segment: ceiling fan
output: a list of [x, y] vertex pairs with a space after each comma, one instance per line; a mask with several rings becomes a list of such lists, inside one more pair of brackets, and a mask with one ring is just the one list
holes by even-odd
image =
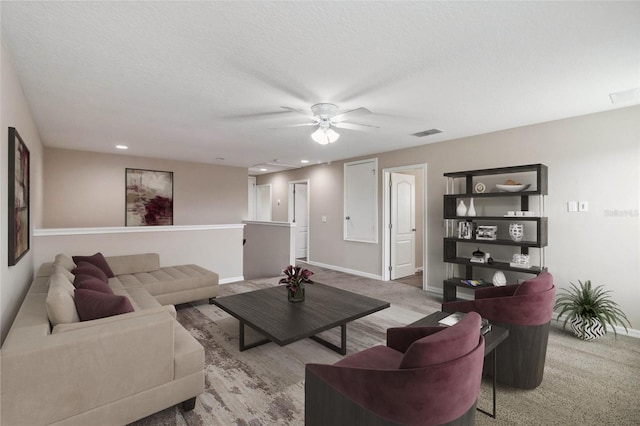
[[307, 111], [289, 107], [281, 107], [284, 109], [301, 114], [314, 121], [309, 123], [291, 125], [282, 127], [318, 126], [317, 130], [313, 132], [311, 136], [313, 140], [320, 144], [324, 145], [335, 142], [340, 136], [332, 127], [340, 129], [361, 130], [367, 130], [367, 128], [377, 128], [377, 126], [347, 122], [351, 117], [364, 114], [370, 114], [371, 111], [363, 107], [358, 108], [338, 113], [338, 108], [335, 104], [327, 103], [318, 103], [310, 107], [313, 115], [309, 115]]

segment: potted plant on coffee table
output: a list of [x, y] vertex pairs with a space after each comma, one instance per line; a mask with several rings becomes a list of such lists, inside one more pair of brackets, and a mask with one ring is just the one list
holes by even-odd
[[309, 278], [314, 273], [299, 266], [290, 265], [283, 271], [286, 276], [279, 281], [280, 284], [285, 284], [287, 289], [287, 294], [289, 302], [303, 302], [305, 299], [305, 284], [308, 283], [310, 284], [314, 282]]
[[554, 308], [558, 313], [558, 321], [563, 314], [567, 314], [563, 324], [563, 330], [569, 320], [574, 334], [580, 338], [588, 341], [597, 339], [605, 334], [607, 324], [614, 332], [614, 336], [618, 337], [614, 326], [621, 325], [627, 331], [625, 323], [632, 326], [624, 313], [610, 297], [610, 291], [604, 290], [603, 286], [592, 287], [591, 280], [579, 281], [579, 286], [571, 283], [570, 288], [559, 293]]

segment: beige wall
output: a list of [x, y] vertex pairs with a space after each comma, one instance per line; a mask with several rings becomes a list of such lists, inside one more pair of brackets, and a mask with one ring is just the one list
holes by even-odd
[[153, 227], [85, 228], [54, 230], [36, 230], [34, 238], [34, 262], [37, 267], [45, 262], [51, 262], [57, 253], [63, 253], [68, 256], [79, 255], [90, 255], [99, 251], [106, 256], [113, 256], [152, 252], [160, 254], [160, 266], [170, 266], [188, 264], [195, 264], [219, 273], [220, 284], [242, 280], [243, 267], [242, 238], [244, 225], [239, 224], [228, 225], [177, 226]]
[[[640, 105], [616, 110], [523, 127], [413, 148], [378, 154], [380, 172], [385, 168], [427, 162], [427, 263], [425, 270], [429, 289], [440, 290], [446, 272], [442, 258], [442, 239], [444, 235], [442, 195], [445, 191], [445, 172], [537, 163], [545, 163], [549, 168], [549, 194], [546, 198], [546, 212], [549, 218], [549, 245], [546, 250], [547, 266], [554, 275], [557, 287], [564, 288], [574, 281], [591, 279], [593, 283], [606, 285], [630, 319], [635, 329], [640, 329], [640, 287], [637, 283], [640, 268]], [[310, 261], [371, 275], [381, 275], [381, 245], [342, 241], [342, 162], [335, 162], [330, 165], [313, 166], [293, 171], [257, 177], [259, 184], [272, 183], [275, 199], [282, 198], [281, 206], [274, 206], [274, 217], [286, 218], [286, 195], [286, 184], [289, 180], [310, 179]], [[588, 201], [588, 213], [567, 213], [566, 201]], [[327, 224], [320, 221], [322, 214], [328, 217]]]
[[8, 206], [7, 202], [8, 180], [8, 127], [15, 127], [30, 151], [30, 164], [31, 168], [30, 177], [30, 211], [31, 235], [33, 235], [33, 229], [42, 226], [42, 144], [19, 80], [8, 52], [2, 46], [0, 50], [0, 158], [2, 174], [0, 180], [0, 237], [0, 308], [1, 312], [0, 325], [0, 342], [3, 341], [23, 299], [33, 274], [33, 238], [29, 237], [31, 249], [15, 266], [8, 267], [8, 244], [7, 240]]
[[256, 278], [278, 276], [286, 266], [294, 263], [294, 225], [287, 222], [271, 222], [245, 221], [244, 236], [246, 243], [243, 248], [244, 260], [243, 264], [244, 278], [248, 280]]
[[174, 180], [174, 225], [189, 225], [239, 223], [247, 217], [248, 192], [247, 185], [247, 169], [179, 161], [154, 159], [124, 155], [46, 148], [44, 158], [44, 212], [43, 223], [46, 228], [108, 227], [125, 225], [125, 168], [133, 168], [172, 171]]

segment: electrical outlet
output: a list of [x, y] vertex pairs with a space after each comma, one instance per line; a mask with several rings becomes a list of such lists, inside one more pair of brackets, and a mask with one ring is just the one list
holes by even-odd
[[579, 203], [578, 201], [578, 211], [581, 212], [588, 212], [588, 202], [584, 201], [580, 201]]
[[576, 201], [571, 201], [567, 202], [567, 208], [568, 212], [577, 212], [578, 210], [578, 202]]

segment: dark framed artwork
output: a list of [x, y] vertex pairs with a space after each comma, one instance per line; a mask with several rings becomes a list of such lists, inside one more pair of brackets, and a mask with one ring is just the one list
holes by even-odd
[[173, 225], [173, 172], [126, 168], [126, 209], [125, 226], [162, 226]]
[[9, 137], [8, 150], [8, 248], [8, 265], [13, 266], [30, 250], [30, 211], [29, 207], [30, 193], [30, 153], [26, 145], [15, 128], [9, 126], [8, 133]]

